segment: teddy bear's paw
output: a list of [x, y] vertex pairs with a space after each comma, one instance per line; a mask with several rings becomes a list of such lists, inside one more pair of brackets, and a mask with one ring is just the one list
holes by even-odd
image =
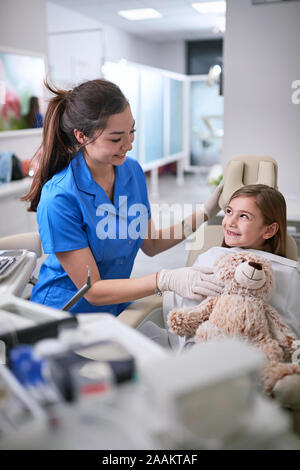
[[217, 337], [219, 338], [223, 336], [224, 336], [219, 328], [209, 321], [205, 322], [199, 326], [196, 332], [195, 339], [196, 342], [204, 342], [208, 341]]
[[272, 396], [278, 400], [286, 407], [296, 407], [300, 409], [300, 374], [294, 374], [292, 375], [287, 375], [278, 381], [275, 385], [272, 392]]
[[174, 309], [169, 313], [168, 318], [168, 324], [170, 331], [180, 336], [193, 336], [199, 323], [194, 323], [193, 319], [190, 318], [187, 310], [178, 310]]

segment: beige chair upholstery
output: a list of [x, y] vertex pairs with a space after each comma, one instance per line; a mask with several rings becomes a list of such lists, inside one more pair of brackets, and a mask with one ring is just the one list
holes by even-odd
[[17, 249], [25, 249], [32, 252], [36, 254], [38, 258], [42, 256], [42, 247], [39, 232], [29, 232], [0, 238], [0, 250]]
[[[159, 323], [161, 319], [157, 319], [157, 314], [156, 309], [162, 309], [162, 297], [153, 295], [138, 300], [134, 302], [117, 317], [120, 321], [126, 324], [131, 327], [136, 328], [144, 322], [146, 318], [150, 321], [150, 315], [153, 311], [152, 319], [154, 314], [156, 319], [155, 323]], [[163, 318], [162, 317], [161, 312], [159, 317]]]
[[225, 166], [223, 178], [224, 184], [223, 190], [219, 200], [219, 204], [220, 208], [224, 209], [228, 203], [231, 196], [236, 190], [243, 186], [251, 184], [264, 184], [272, 187], [278, 189], [277, 183], [278, 169], [276, 160], [268, 156], [236, 156], [227, 161]]
[[[192, 266], [198, 256], [202, 253], [215, 246], [221, 246], [223, 238], [222, 225], [207, 225], [204, 229], [204, 243], [198, 249], [195, 241], [193, 245], [195, 249], [190, 251], [187, 260], [187, 266]], [[298, 252], [296, 243], [294, 239], [291, 235], [287, 234], [287, 258], [296, 261], [298, 260]], [[197, 240], [196, 234], [194, 234], [190, 241]]]

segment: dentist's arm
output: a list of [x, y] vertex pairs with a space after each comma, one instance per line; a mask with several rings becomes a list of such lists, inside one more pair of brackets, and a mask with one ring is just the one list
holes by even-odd
[[180, 268], [172, 270], [163, 270], [159, 273], [154, 273], [143, 277], [128, 279], [116, 279], [102, 280], [96, 262], [89, 247], [73, 251], [56, 253], [56, 257], [70, 278], [76, 286], [78, 290], [86, 283], [87, 266], [89, 266], [91, 274], [91, 282], [92, 286], [88, 292], [84, 296], [87, 301], [94, 305], [108, 305], [121, 303], [139, 299], [154, 294], [157, 288], [162, 292], [168, 290], [175, 292], [181, 296], [201, 302], [206, 295], [217, 295], [220, 291], [220, 287], [206, 278], [205, 269], [199, 268]]
[[220, 209], [218, 205], [218, 201], [223, 188], [223, 183], [221, 182], [214, 191], [204, 205], [204, 210], [199, 210], [187, 217], [180, 223], [164, 229], [156, 229], [155, 225], [152, 219], [149, 220], [148, 225], [148, 233], [141, 247], [142, 251], [149, 256], [153, 256], [166, 250], [176, 245], [182, 241], [192, 233], [196, 231], [203, 223], [217, 214]]

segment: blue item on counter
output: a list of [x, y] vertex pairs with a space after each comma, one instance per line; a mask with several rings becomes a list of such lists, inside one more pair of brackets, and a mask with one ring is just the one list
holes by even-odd
[[38, 402], [44, 405], [51, 404], [58, 402], [60, 399], [59, 395], [53, 385], [46, 376], [47, 361], [46, 360], [35, 355], [33, 347], [26, 345], [18, 345], [10, 351], [10, 356], [11, 370], [19, 381], [30, 393]]

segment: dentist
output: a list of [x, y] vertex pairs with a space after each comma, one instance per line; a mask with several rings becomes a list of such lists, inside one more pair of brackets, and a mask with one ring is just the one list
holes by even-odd
[[[29, 211], [37, 211], [37, 219], [44, 252], [49, 255], [41, 267], [38, 281], [33, 290], [30, 300], [60, 309], [86, 283], [88, 265], [90, 269], [92, 286], [85, 296], [72, 307], [71, 313], [110, 312], [117, 317], [133, 300], [168, 290], [183, 296], [201, 301], [205, 296], [218, 294], [222, 288], [215, 282], [212, 272], [199, 268], [184, 268], [165, 270], [138, 278], [130, 278], [134, 261], [139, 249], [150, 256], [160, 253], [184, 240], [187, 232], [195, 231], [200, 224], [218, 212], [217, 202], [222, 188], [217, 188], [205, 205], [205, 214], [195, 213], [181, 223], [167, 229], [170, 236], [164, 236], [166, 230], [156, 230], [152, 220], [144, 173], [138, 162], [126, 155], [132, 148], [135, 130], [135, 124], [128, 101], [116, 85], [106, 80], [99, 79], [85, 82], [69, 91], [56, 89], [46, 83], [46, 88], [55, 95], [50, 101], [44, 118], [43, 139], [38, 155], [37, 167], [30, 191], [23, 199], [30, 202]], [[180, 231], [180, 238], [173, 236]]]

